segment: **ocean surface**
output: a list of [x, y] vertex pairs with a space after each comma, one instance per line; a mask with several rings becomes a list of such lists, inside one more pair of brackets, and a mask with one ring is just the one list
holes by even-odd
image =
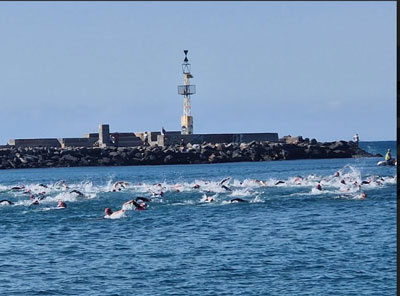
[[[65, 168], [6, 170], [0, 171], [0, 200], [10, 200], [14, 205], [0, 205], [0, 295], [266, 295], [396, 295], [396, 194], [397, 178], [396, 167], [383, 167], [375, 165], [380, 158], [305, 160], [196, 165]], [[150, 198], [146, 210], [138, 211], [128, 206], [122, 215], [114, 214], [113, 219], [104, 216], [106, 206], [115, 211], [121, 209], [123, 203], [139, 196]], [[370, 152], [385, 154], [387, 148], [391, 148], [396, 158], [396, 142], [361, 142], [360, 146]], [[66, 209], [57, 209], [59, 199], [68, 204]], [[126, 181], [125, 186], [112, 186], [117, 181]], [[238, 197], [246, 202], [229, 202]], [[322, 185], [322, 191], [316, 188], [317, 184]], [[12, 190], [16, 185], [24, 188]], [[40, 204], [31, 205], [37, 199]]]

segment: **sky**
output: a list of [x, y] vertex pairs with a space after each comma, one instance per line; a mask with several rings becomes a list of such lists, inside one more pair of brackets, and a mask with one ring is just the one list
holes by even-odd
[[358, 132], [361, 141], [396, 140], [396, 2], [354, 2], [0, 2], [0, 145], [14, 138], [46, 138], [81, 137], [86, 133], [98, 132], [98, 124], [109, 124], [112, 132], [158, 131], [163, 127], [168, 131], [180, 131], [180, 118], [183, 112], [183, 98], [177, 92], [177, 85], [183, 84], [182, 63], [184, 58], [183, 49], [189, 49], [188, 56], [197, 93], [191, 97], [195, 133], [277, 132], [280, 137], [287, 135], [315, 138], [320, 141], [350, 140]]

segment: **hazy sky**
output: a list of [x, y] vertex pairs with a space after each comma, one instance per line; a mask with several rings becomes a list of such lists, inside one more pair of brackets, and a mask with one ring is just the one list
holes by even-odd
[[192, 96], [192, 111], [195, 133], [278, 132], [280, 137], [286, 135], [300, 135], [322, 141], [349, 140], [358, 131], [361, 140], [396, 140], [396, 2], [390, 2], [110, 2], [0, 2], [0, 144], [4, 144], [11, 138], [64, 137], [81, 137], [84, 133], [97, 132], [99, 123], [109, 123], [111, 131], [159, 131], [162, 125], [167, 130], [180, 130], [183, 99], [177, 92], [177, 85], [183, 84], [181, 65], [184, 57], [183, 49], [187, 49], [198, 94]]

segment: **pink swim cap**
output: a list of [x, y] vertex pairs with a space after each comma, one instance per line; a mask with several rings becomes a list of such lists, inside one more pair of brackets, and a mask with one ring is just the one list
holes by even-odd
[[106, 208], [105, 211], [105, 215], [111, 215], [112, 214], [112, 210], [110, 208]]
[[66, 208], [67, 207], [66, 203], [60, 200], [58, 203], [58, 207], [61, 207]]

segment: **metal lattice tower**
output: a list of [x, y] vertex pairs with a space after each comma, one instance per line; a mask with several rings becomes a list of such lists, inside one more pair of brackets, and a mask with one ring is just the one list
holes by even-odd
[[191, 106], [190, 95], [195, 94], [196, 90], [195, 85], [190, 85], [190, 78], [194, 78], [190, 72], [191, 66], [187, 57], [188, 50], [184, 50], [185, 57], [182, 65], [182, 69], [184, 77], [184, 85], [178, 85], [178, 94], [182, 95], [184, 96], [183, 105], [183, 114], [181, 118], [181, 134], [193, 134], [193, 118], [191, 115]]

